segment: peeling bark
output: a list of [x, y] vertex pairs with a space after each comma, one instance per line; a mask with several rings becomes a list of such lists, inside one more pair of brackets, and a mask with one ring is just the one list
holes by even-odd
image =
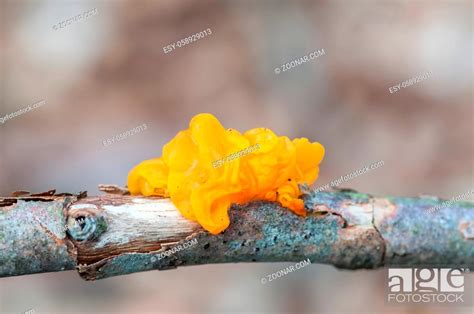
[[[351, 191], [309, 193], [304, 197], [308, 213], [307, 217], [297, 216], [277, 204], [259, 201], [243, 205], [233, 205], [229, 211], [231, 223], [228, 229], [217, 235], [209, 234], [196, 223], [183, 218], [168, 199], [129, 196], [121, 189], [104, 186], [103, 190], [113, 193], [98, 197], [50, 196], [0, 198], [0, 249], [0, 277], [77, 268], [82, 278], [92, 280], [156, 269], [162, 270], [187, 265], [236, 262], [295, 262], [309, 258], [312, 263], [324, 263], [347, 269], [372, 269], [389, 265], [407, 267], [461, 267], [474, 268], [474, 204], [470, 202], [456, 202], [434, 213], [428, 213], [428, 209], [444, 202], [437, 198], [420, 198], [376, 197]], [[196, 244], [187, 248], [184, 244], [191, 240]]]

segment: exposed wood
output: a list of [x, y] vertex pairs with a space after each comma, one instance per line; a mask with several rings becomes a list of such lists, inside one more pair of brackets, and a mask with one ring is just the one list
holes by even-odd
[[[256, 202], [240, 206], [234, 205], [230, 210], [231, 226], [219, 235], [209, 234], [196, 223], [183, 218], [168, 199], [137, 197], [125, 195], [108, 195], [76, 199], [70, 196], [30, 197], [5, 198], [0, 200], [0, 244], [0, 276], [9, 276], [66, 269], [72, 269], [76, 263], [80, 274], [86, 281], [156, 269], [167, 269], [179, 266], [215, 263], [299, 261], [309, 258], [312, 263], [324, 263], [347, 269], [376, 268], [388, 265], [440, 267], [461, 267], [474, 268], [474, 204], [470, 202], [456, 202], [433, 213], [428, 213], [429, 208], [442, 204], [443, 200], [431, 197], [411, 198], [386, 197], [380, 198], [349, 191], [310, 193], [304, 197], [309, 213], [307, 217], [300, 217], [274, 203]], [[67, 235], [57, 230], [67, 223]], [[42, 262], [29, 266], [37, 255]]]
[[71, 237], [78, 250], [78, 264], [91, 264], [123, 253], [156, 251], [167, 245], [172, 245], [182, 240], [191, 234], [202, 229], [198, 224], [185, 219], [168, 199], [156, 198], [145, 198], [126, 196], [107, 195], [100, 197], [82, 199], [69, 207], [68, 225], [74, 225], [74, 220], [85, 218], [85, 226], [74, 226], [68, 230]]

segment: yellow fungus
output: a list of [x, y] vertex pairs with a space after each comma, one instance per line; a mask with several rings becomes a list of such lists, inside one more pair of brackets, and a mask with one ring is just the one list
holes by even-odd
[[302, 217], [306, 215], [303, 200], [299, 199], [301, 192], [298, 185], [303, 183], [311, 184], [318, 178], [319, 166], [324, 156], [324, 148], [320, 143], [312, 142], [305, 138], [299, 138], [292, 141], [287, 136], [278, 136], [267, 128], [256, 128], [243, 133], [233, 129], [225, 129], [212, 114], [197, 114], [190, 122], [189, 129], [181, 131], [168, 143], [163, 148], [162, 157], [143, 161], [132, 169], [128, 176], [128, 188], [132, 195], [159, 196], [168, 197], [185, 217], [198, 223], [205, 229], [216, 235], [227, 228], [229, 224], [228, 209], [232, 203], [245, 203], [252, 200], [261, 200], [276, 201]]

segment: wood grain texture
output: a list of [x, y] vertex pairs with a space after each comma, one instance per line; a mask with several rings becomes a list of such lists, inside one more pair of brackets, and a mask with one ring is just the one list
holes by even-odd
[[[80, 200], [68, 208], [68, 224], [74, 226], [69, 229], [69, 234], [78, 251], [78, 264], [89, 264], [124, 253], [157, 251], [165, 246], [174, 244], [191, 234], [202, 229], [198, 224], [185, 219], [168, 199], [156, 198], [148, 198], [112, 195], [108, 195], [100, 197], [93, 197]], [[85, 217], [85, 226], [80, 226], [73, 222]]]
[[[68, 256], [60, 255], [61, 262], [53, 267], [34, 266], [29, 271], [25, 262], [21, 268], [11, 267], [22, 248], [18, 247], [12, 256], [12, 248], [0, 254], [0, 276], [9, 276], [44, 271], [71, 269], [74, 262], [82, 278], [92, 280], [156, 269], [161, 270], [181, 266], [217, 263], [254, 262], [296, 262], [309, 258], [312, 263], [324, 263], [347, 269], [371, 269], [391, 265], [407, 267], [461, 267], [474, 268], [474, 204], [470, 202], [453, 202], [433, 213], [428, 212], [429, 208], [443, 204], [443, 200], [433, 197], [406, 198], [392, 197], [376, 197], [351, 191], [330, 192], [307, 193], [304, 198], [308, 213], [307, 217], [300, 217], [275, 203], [258, 201], [243, 205], [233, 205], [229, 211], [231, 222], [230, 227], [218, 235], [209, 234], [196, 223], [185, 219], [168, 199], [112, 194], [78, 199], [73, 202], [62, 199], [55, 200], [57, 209], [63, 206], [62, 214], [50, 221], [46, 228], [40, 228], [47, 238], [54, 241], [51, 230], [67, 223], [66, 233], [59, 243]], [[20, 234], [21, 228], [18, 217], [42, 205], [36, 201], [25, 202], [19, 196], [15, 204], [0, 207], [2, 211], [0, 226], [10, 228], [1, 237], [3, 248], [20, 239], [24, 244], [27, 239]], [[27, 238], [31, 245], [36, 245], [40, 235], [34, 234]], [[40, 253], [46, 256], [51, 248], [46, 248]], [[7, 260], [10, 268], [4, 265]], [[31, 259], [32, 255], [23, 255]]]

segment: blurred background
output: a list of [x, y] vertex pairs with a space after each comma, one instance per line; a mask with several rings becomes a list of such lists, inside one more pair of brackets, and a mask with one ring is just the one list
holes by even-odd
[[[0, 118], [43, 100], [44, 105], [0, 123], [0, 195], [8, 195], [14, 190], [45, 191], [54, 187], [60, 192], [88, 191], [89, 195], [98, 194], [98, 183], [125, 184], [128, 171], [140, 161], [161, 155], [161, 147], [180, 130], [187, 128], [190, 118], [197, 113], [211, 112], [226, 126], [241, 130], [263, 126], [290, 137], [307, 137], [324, 145], [326, 152], [315, 187], [324, 184], [382, 159], [384, 166], [352, 180], [343, 186], [377, 195], [415, 196], [427, 194], [450, 198], [472, 190], [474, 185], [473, 24], [473, 5], [471, 1], [375, 1], [357, 0], [335, 1], [248, 1], [158, 0], [48, 1], [0, 0]], [[0, 313], [21, 313], [33, 308], [38, 313], [461, 313], [473, 313], [469, 307], [397, 306], [385, 304], [386, 271], [342, 271], [326, 265], [312, 265], [265, 285], [260, 284], [261, 277], [290, 265], [288, 263], [210, 265], [140, 273], [91, 283], [82, 281], [74, 271], [0, 279]], [[325, 54], [289, 70], [275, 74], [275, 68], [322, 48]], [[163, 47], [210, 28], [213, 34], [165, 54]], [[433, 72], [429, 78], [392, 94], [388, 88], [429, 71]], [[146, 123], [147, 129], [108, 146], [103, 141]], [[61, 28], [61, 22], [94, 9], [95, 13]]]

